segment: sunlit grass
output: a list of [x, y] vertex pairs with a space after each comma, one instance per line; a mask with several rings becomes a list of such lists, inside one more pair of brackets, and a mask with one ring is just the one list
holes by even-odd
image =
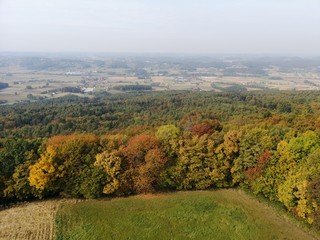
[[108, 200], [93, 200], [76, 203], [65, 203], [59, 209], [56, 220], [57, 226], [56, 239], [313, 239], [312, 237], [279, 215], [276, 211], [241, 192], [234, 190], [219, 190], [217, 191], [205, 191], [181, 192], [170, 194], [146, 195]]

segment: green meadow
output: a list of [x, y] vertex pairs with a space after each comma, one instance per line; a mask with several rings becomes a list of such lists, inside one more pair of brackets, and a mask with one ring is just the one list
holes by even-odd
[[61, 204], [56, 217], [56, 239], [219, 239], [223, 240], [232, 239], [242, 240], [255, 239], [317, 239], [299, 226], [296, 221], [282, 215], [276, 210], [241, 191], [230, 189], [228, 190], [180, 192], [150, 195], [142, 195], [124, 198], [97, 200], [88, 200], [75, 203], [65, 203]]

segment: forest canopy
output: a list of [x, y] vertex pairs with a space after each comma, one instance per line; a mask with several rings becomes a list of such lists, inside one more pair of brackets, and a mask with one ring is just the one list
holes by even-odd
[[244, 187], [273, 201], [281, 203], [289, 210], [309, 223], [320, 227], [320, 164], [319, 160], [320, 154], [320, 94], [316, 92], [279, 92], [232, 92], [228, 93], [198, 92], [130, 93], [89, 99], [72, 96], [26, 104], [4, 105], [0, 110], [0, 197], [2, 202], [54, 196], [92, 198], [107, 196], [119, 196], [160, 191], [204, 189], [234, 187]]

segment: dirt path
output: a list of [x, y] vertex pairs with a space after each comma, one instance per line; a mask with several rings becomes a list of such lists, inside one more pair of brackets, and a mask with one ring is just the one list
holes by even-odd
[[42, 201], [23, 204], [22, 205], [6, 209], [0, 211], [0, 240], [50, 240], [54, 238], [54, 220], [57, 208], [61, 201], [55, 200], [50, 200], [48, 201]]

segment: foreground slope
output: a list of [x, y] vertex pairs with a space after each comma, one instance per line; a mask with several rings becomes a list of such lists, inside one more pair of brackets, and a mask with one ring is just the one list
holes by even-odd
[[290, 220], [279, 215], [276, 210], [259, 202], [240, 191], [234, 190], [219, 190], [217, 191], [205, 191], [183, 192], [155, 195], [142, 195], [133, 197], [108, 200], [93, 200], [76, 203], [65, 203], [60, 206], [56, 220], [57, 226], [56, 239], [305, 239], [317, 239], [303, 230]]

